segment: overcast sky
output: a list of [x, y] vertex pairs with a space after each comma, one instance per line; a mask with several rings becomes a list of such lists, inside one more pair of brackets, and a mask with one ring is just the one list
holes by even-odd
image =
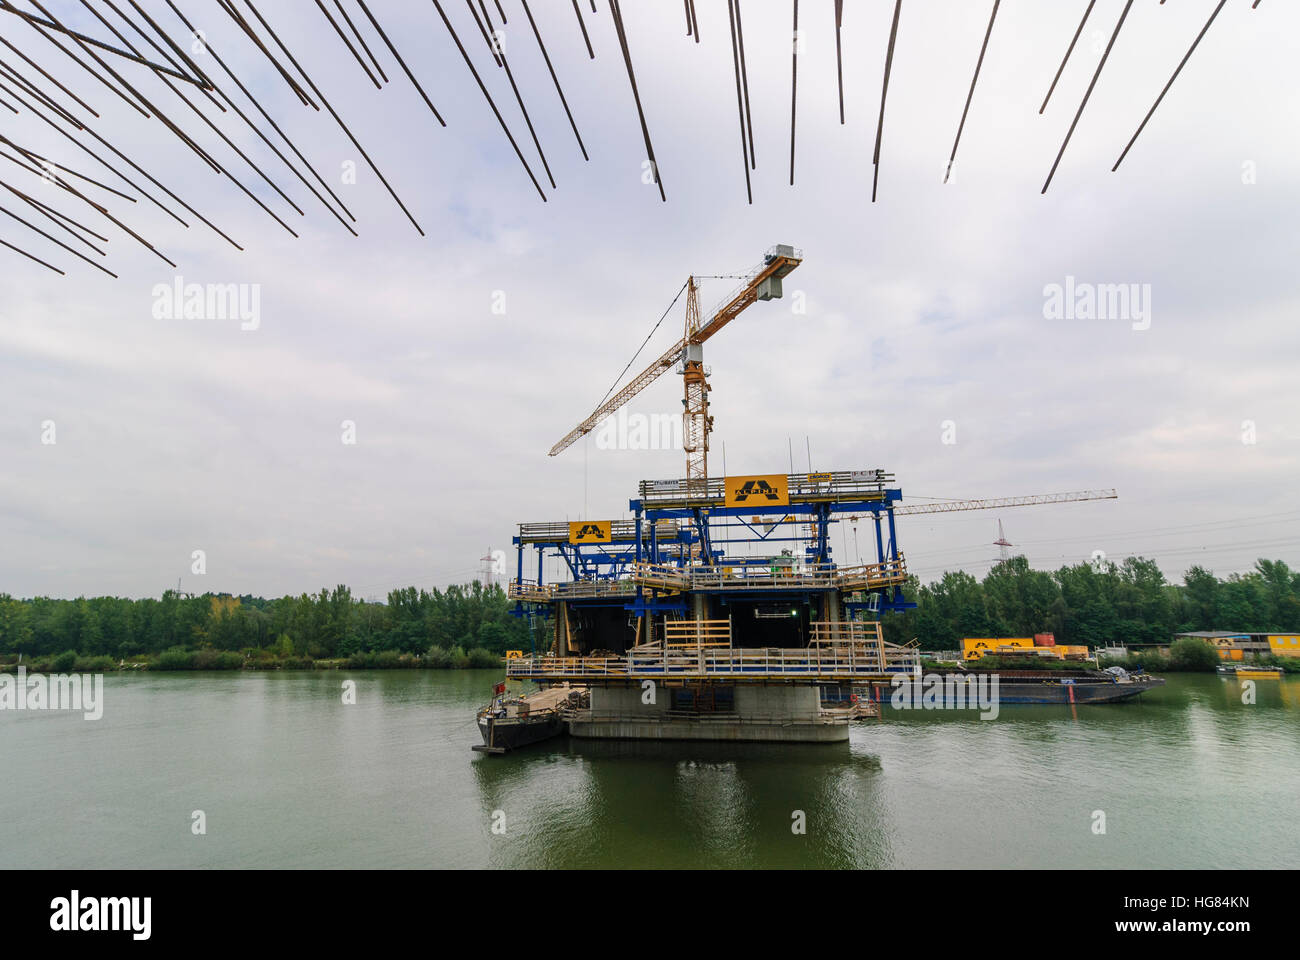
[[[602, 450], [592, 438], [548, 459], [549, 447], [595, 407], [689, 275], [746, 271], [776, 242], [805, 251], [783, 301], [758, 304], [707, 344], [715, 425], [711, 471], [749, 474], [807, 469], [890, 469], [908, 500], [1007, 496], [1116, 486], [1118, 501], [899, 519], [900, 545], [925, 580], [960, 567], [982, 577], [996, 556], [997, 521], [1037, 568], [1141, 552], [1175, 578], [1195, 562], [1227, 575], [1269, 555], [1300, 565], [1297, 218], [1300, 201], [1300, 6], [1230, 0], [1117, 173], [1110, 168], [1216, 3], [1212, 0], [1135, 2], [1047, 195], [1039, 192], [1124, 4], [1100, 0], [1044, 115], [1037, 113], [1085, 3], [1003, 2], [962, 138], [954, 183], [941, 183], [992, 3], [904, 0], [884, 125], [878, 203], [870, 203], [872, 155], [892, 3], [848, 0], [843, 32], [846, 124], [837, 121], [832, 0], [802, 2], [796, 186], [789, 187], [790, 2], [748, 0], [742, 5], [756, 155], [753, 206], [746, 203], [726, 4], [697, 0], [702, 43], [686, 38], [681, 2], [623, 0], [632, 57], [668, 200], [641, 180], [645, 148], [606, 0], [583, 5], [596, 56], [589, 61], [569, 0], [531, 2], [591, 159], [584, 162], [517, 0], [506, 0], [506, 50], [558, 186], [551, 192], [515, 101], [463, 3], [443, 4], [550, 200], [540, 200], [430, 2], [369, 1], [448, 123], [441, 128], [371, 31], [365, 33], [392, 82], [376, 92], [312, 2], [258, 4], [426, 230], [420, 238], [328, 114], [306, 108], [211, 1], [179, 3], [356, 214], [361, 239], [351, 237], [247, 128], [229, 116], [216, 121], [307, 213], [300, 218], [141, 66], [116, 66], [302, 235], [294, 240], [227, 180], [206, 169], [156, 121], [146, 121], [10, 15], [0, 31], [104, 115], [93, 127], [247, 248], [240, 253], [191, 217], [187, 230], [148, 203], [111, 200], [110, 209], [181, 265], [176, 271], [112, 228], [107, 277], [2, 216], [0, 235], [69, 271], [61, 278], [0, 248], [0, 593], [156, 596], [168, 587], [278, 596], [347, 582], [360, 595], [473, 579], [521, 521], [625, 517], [638, 480], [683, 475], [681, 450]], [[185, 283], [261, 285], [257, 330], [232, 319], [156, 319], [154, 288], [183, 276]], [[1146, 318], [1049, 317], [1045, 287], [1075, 284], [1137, 284], [1150, 293]], [[0, 109], [0, 134], [124, 189], [123, 184], [29, 116]], [[668, 374], [632, 402], [630, 414], [679, 414], [681, 379]], [[682, 335], [680, 302], [638, 360], [637, 370]], [[78, 4], [50, 8], [93, 36], [107, 35]], [[54, 191], [2, 159], [4, 183]], [[736, 281], [707, 281], [701, 303], [712, 306]], [[839, 559], [856, 557], [847, 528], [832, 537]], [[180, 25], [163, 3], [147, 3], [163, 25]], [[192, 574], [193, 551], [205, 551], [206, 575]]]

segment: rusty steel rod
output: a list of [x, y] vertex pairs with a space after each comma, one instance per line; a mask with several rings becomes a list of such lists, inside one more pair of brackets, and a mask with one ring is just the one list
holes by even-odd
[[735, 11], [737, 41], [740, 57], [740, 69], [744, 99], [745, 122], [748, 131], [749, 157], [751, 168], [756, 169], [752, 115], [750, 101], [747, 72], [746, 54], [741, 15], [741, 0], [733, 0]]
[[[170, 81], [164, 76], [159, 76], [160, 81], [180, 99], [220, 138], [291, 207], [301, 216], [305, 215], [303, 210], [223, 131], [215, 124]], [[227, 177], [278, 223], [294, 236], [298, 236], [287, 224], [227, 170], [223, 168], [221, 172]], [[135, 50], [134, 46], [92, 8], [87, 0], [81, 2], [129, 49]]]
[[140, 187], [92, 150], [56, 124], [0, 81], [0, 89], [6, 92], [21, 105], [98, 162], [107, 169], [153, 203], [183, 226], [188, 227], [188, 224], [149, 193]]
[[151, 117], [143, 108], [124, 92], [117, 88], [68, 49], [36, 22], [29, 20], [24, 21], [35, 30], [52, 45], [58, 49], [133, 109], [146, 118]]
[[1001, 0], [994, 0], [992, 11], [988, 24], [972, 79], [951, 153], [944, 175], [944, 184], [948, 183], [956, 156], [959, 144], [985, 55]]
[[[180, 69], [180, 63], [173, 57], [120, 8], [111, 0], [103, 0], [106, 6], [110, 9], [142, 39], [169, 63], [175, 68]], [[213, 96], [210, 78], [205, 76], [204, 79], [208, 86], [202, 86], [198, 88], [205, 98], [222, 112], [226, 113], [226, 108]]]
[[[322, 204], [353, 236], [358, 236], [357, 232], [343, 216], [355, 223], [356, 218], [277, 123], [238, 78], [210, 44], [204, 45], [208, 53], [260, 113], [271, 127], [281, 138], [343, 212], [342, 215], [323, 197], [298, 169], [247, 116], [224, 91], [214, 85], [217, 92]], [[166, 0], [169, 7], [193, 34], [194, 28], [171, 0]]]
[[1220, 0], [1217, 5], [1176, 68], [1154, 103], [1127, 144], [1112, 168], [1112, 172], [1116, 171], [1125, 158], [1168, 92], [1213, 22], [1225, 4], [1226, 0]]
[[295, 68], [362, 156], [398, 206], [421, 236], [425, 235], [423, 230], [384, 175], [319, 89], [299, 64], [251, 1], [245, 0], [246, 4]]
[[438, 0], [432, 0], [456, 46], [489, 105], [492, 111], [543, 202], [547, 202], [547, 197], [523, 154], [510, 130], [468, 55], [459, 37]]
[[1047, 93], [1039, 110], [1040, 115], [1044, 112], [1079, 38], [1089, 16], [1097, 0], [1089, 0], [1086, 8]]
[[640, 123], [647, 152], [647, 157], [656, 184], [659, 188], [662, 202], [666, 202], [666, 195], [663, 184], [640, 97], [621, 11], [619, 0], [609, 0], [609, 6], [624, 59]]
[[1080, 118], [1109, 56], [1118, 35], [1132, 6], [1133, 0], [1127, 0], [1124, 7], [1077, 111], [1040, 193], [1045, 194], [1048, 189]]
[[[104, 255], [104, 251], [97, 247], [88, 239], [67, 224], [74, 224], [104, 243], [108, 243], [110, 239], [91, 230], [83, 224], [7, 183], [0, 181], [0, 185], [12, 193], [59, 228], [99, 254]], [[4, 151], [0, 151], [0, 156], [27, 171], [41, 177], [41, 172], [23, 163]], [[66, 186], [61, 182], [59, 186]]]
[[882, 91], [873, 159], [872, 203], [876, 202], [880, 161], [880, 151], [883, 134], [883, 126], [887, 94], [901, 10], [902, 0], [896, 0], [887, 50], [882, 87]]
[[[22, 224], [41, 236], [101, 271], [116, 279], [117, 275], [91, 259], [20, 216], [14, 213], [4, 206], [0, 206], [0, 211], [14, 220]], [[0, 180], [0, 186], [8, 186]]]
[[[556, 189], [556, 183], [538, 136], [528, 111], [509, 65], [505, 52], [501, 50], [499, 54], [499, 62], [504, 69], [509, 83], [542, 163], [543, 167], [552, 189]], [[471, 0], [465, 0], [472, 14], [474, 12]]]
[[80, 106], [97, 119], [100, 118], [100, 114], [83, 101], [74, 93], [52, 76], [33, 60], [2, 36], [0, 36], [0, 42], [11, 50], [59, 89], [77, 102]]
[[793, 0], [792, 57], [791, 114], [790, 159], [790, 176], [789, 183], [793, 187], [795, 179], [795, 166], [797, 87], [798, 65], [799, 29], [798, 24], [799, 0]]
[[64, 271], [16, 246], [0, 237], [0, 244], [41, 265], [62, 276], [67, 276]]
[[[79, 43], [84, 51], [124, 88], [142, 104], [181, 141], [212, 167], [215, 172], [219, 173], [223, 172], [216, 160], [125, 78], [82, 41], [74, 38], [75, 42]], [[28, 0], [54, 22], [58, 22], [51, 13], [42, 6], [39, 0]]]
[[841, 126], [845, 123], [844, 93], [843, 80], [841, 31], [842, 27], [843, 0], [835, 0], [834, 14], [835, 19], [836, 56], [837, 72], [837, 83], [839, 99], [839, 113]]
[[742, 163], [744, 170], [747, 195], [747, 201], [751, 206], [753, 202], [752, 186], [750, 174], [751, 169], [746, 134], [745, 114], [741, 82], [739, 53], [737, 45], [737, 37], [735, 13], [735, 0], [728, 0], [729, 23], [738, 112], [742, 150]]
[[133, 60], [152, 69], [172, 74], [177, 78], [199, 86], [203, 85], [202, 81], [164, 66], [132, 54], [70, 29], [60, 24], [43, 8], [39, 4], [33, 3], [50, 19], [46, 20], [16, 8], [7, 0], [0, 0], [0, 12], [9, 12], [27, 21], [30, 25], [44, 27], [66, 35], [76, 40], [81, 44], [93, 46], [129, 60]]
[[55, 164], [47, 158], [28, 149], [21, 148], [17, 144], [0, 134], [0, 143], [5, 143], [18, 150], [27, 158], [36, 160], [59, 172], [68, 174], [131, 203], [137, 203], [136, 198], [109, 186], [74, 169], [60, 164]]
[[557, 75], [540, 33], [528, 6], [527, 0], [521, 0], [522, 7], [534, 34], [574, 134], [583, 156], [584, 160], [589, 160], [589, 157]]
[[321, 108], [308, 96], [306, 92], [289, 73], [255, 32], [252, 26], [230, 0], [217, 0], [218, 4], [245, 33], [277, 71], [304, 105], [309, 106], [318, 112]]
[[353, 45], [341, 27], [335, 20], [321, 0], [316, 0], [317, 5], [323, 15], [333, 28], [348, 50], [365, 73], [376, 89], [382, 89], [382, 85]]
[[581, 10], [577, 0], [572, 0], [572, 5], [580, 26], [582, 34], [590, 59], [595, 59], [594, 52]]
[[34, 97], [50, 109], [56, 112], [68, 123], [81, 130], [82, 124], [70, 112], [19, 73], [2, 58], [0, 58], [0, 75], [16, 84], [29, 95]]
[[498, 49], [498, 45], [494, 39], [489, 33], [490, 19], [485, 27], [484, 20], [487, 20], [487, 12], [481, 0], [479, 2], [483, 12], [483, 19], [480, 19], [478, 11], [474, 10], [473, 0], [467, 0], [471, 15], [474, 19], [482, 37], [498, 68], [503, 67], [502, 57]]
[[385, 84], [391, 82], [368, 44], [343, 5], [340, 0], [334, 0], [335, 5], [355, 37], [369, 58], [379, 76]]
[[[76, 231], [69, 223], [106, 244], [110, 242], [109, 238], [102, 235], [62, 212], [5, 183], [6, 188], [61, 229], [99, 254], [104, 255], [104, 251], [97, 247], [88, 239]], [[0, 156], [15, 163], [24, 169], [31, 170], [5, 151], [0, 151]]]
[[446, 127], [446, 123], [387, 35], [369, 9], [364, 0], [357, 0], [358, 4], [388, 48], [390, 52], [401, 67], [410, 81], [439, 122], [441, 126]]

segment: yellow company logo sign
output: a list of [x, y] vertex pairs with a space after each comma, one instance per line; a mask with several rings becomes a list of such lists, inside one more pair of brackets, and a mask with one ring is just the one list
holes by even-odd
[[506, 653], [506, 659], [508, 660], [523, 659], [523, 650], [508, 650]]
[[569, 523], [569, 543], [574, 544], [599, 543], [609, 543], [612, 539], [612, 521], [579, 521]]
[[817, 483], [826, 483], [831, 482], [833, 478], [831, 473], [808, 473], [807, 478], [810, 482]]
[[744, 505], [757, 506], [785, 506], [789, 504], [789, 496], [786, 477], [779, 475], [730, 477], [725, 479], [725, 506], [731, 507]]

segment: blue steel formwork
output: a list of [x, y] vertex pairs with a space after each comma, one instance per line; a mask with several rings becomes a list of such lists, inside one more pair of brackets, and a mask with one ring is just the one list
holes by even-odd
[[[893, 475], [876, 470], [787, 475], [768, 479], [784, 482], [783, 494], [770, 503], [761, 495], [740, 504], [728, 495], [728, 484], [737, 478], [714, 478], [687, 490], [685, 481], [643, 481], [637, 498], [628, 502], [633, 519], [609, 522], [609, 539], [589, 544], [571, 542], [569, 523], [522, 524], [513, 541], [517, 550], [516, 581], [511, 586], [515, 615], [524, 616], [561, 598], [583, 607], [618, 607], [636, 616], [688, 612], [688, 593], [728, 597], [807, 603], [820, 592], [841, 589], [832, 575], [812, 585], [792, 583], [788, 589], [774, 589], [772, 584], [747, 590], [746, 570], [795, 559], [757, 552], [748, 556], [735, 551], [736, 546], [803, 544], [802, 568], [834, 572], [840, 568], [833, 558], [831, 526], [848, 518], [870, 520], [874, 527], [876, 563], [894, 571], [903, 570], [893, 511], [902, 491], [888, 485]], [[842, 608], [856, 618], [912, 608], [896, 575], [891, 583], [862, 590], [863, 600], [843, 602]], [[661, 570], [741, 572], [738, 578], [717, 577], [683, 590], [662, 590], [630, 582], [634, 572], [646, 565]], [[572, 580], [545, 585], [542, 566], [547, 555], [562, 557]], [[537, 551], [537, 581], [524, 581], [524, 549], [530, 545]], [[801, 527], [811, 530], [808, 536], [793, 533]]]

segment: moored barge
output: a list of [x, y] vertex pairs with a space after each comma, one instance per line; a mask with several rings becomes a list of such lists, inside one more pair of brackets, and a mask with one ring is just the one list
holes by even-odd
[[1129, 672], [1117, 666], [1103, 670], [1032, 670], [958, 671], [942, 675], [962, 678], [997, 675], [998, 681], [997, 695], [999, 704], [1063, 704], [1116, 702], [1132, 698], [1165, 684], [1164, 678]]
[[514, 697], [496, 696], [493, 701], [479, 711], [477, 722], [484, 743], [472, 747], [476, 751], [493, 754], [503, 753], [559, 736], [565, 732], [565, 714], [567, 710], [581, 707], [587, 696], [586, 689], [565, 684], [533, 693]]

